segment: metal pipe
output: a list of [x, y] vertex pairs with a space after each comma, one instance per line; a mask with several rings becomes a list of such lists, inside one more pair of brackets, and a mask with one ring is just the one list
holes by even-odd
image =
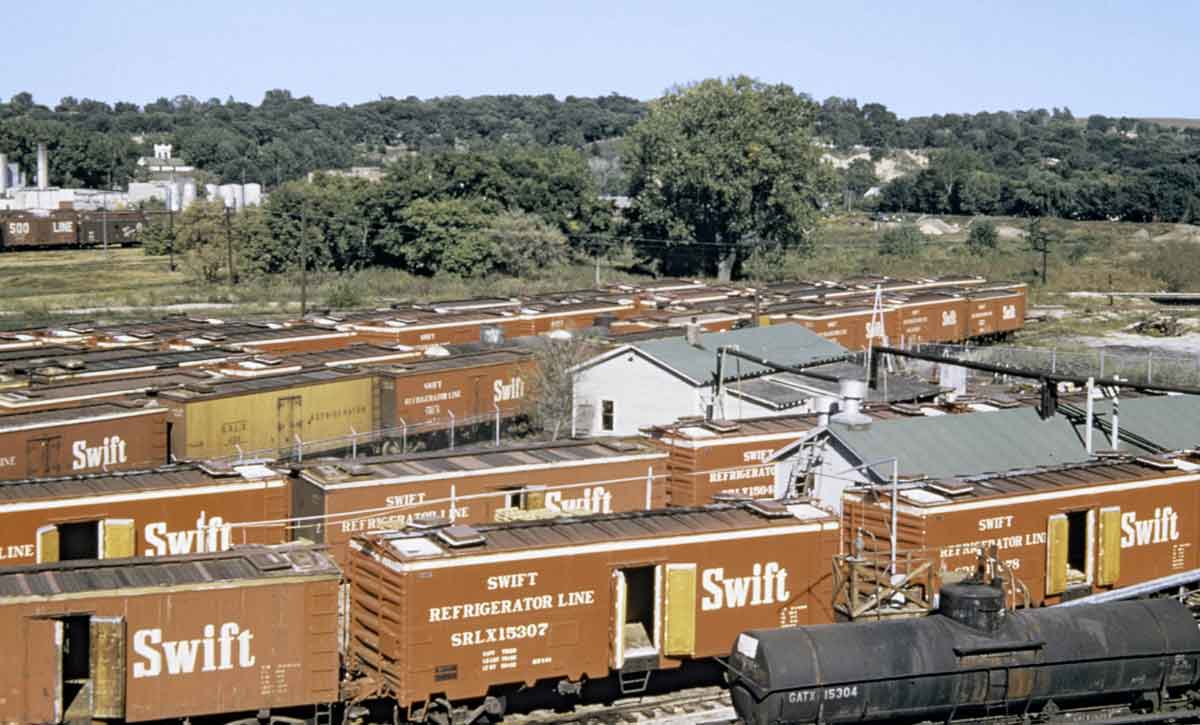
[[898, 497], [898, 459], [892, 458], [892, 490], [891, 513], [891, 555], [890, 559], [891, 575], [896, 573], [897, 541]]
[[1093, 395], [1094, 389], [1094, 378], [1088, 378], [1087, 385], [1086, 420], [1086, 451], [1090, 456], [1093, 452], [1093, 441], [1092, 437], [1093, 431], [1094, 407]]
[[[1030, 379], [1045, 379], [1057, 382], [1070, 382], [1081, 386], [1087, 384], [1087, 377], [1062, 374], [1053, 374], [1021, 368], [1015, 368], [933, 354], [907, 351], [885, 346], [878, 346], [877, 351], [908, 358], [958, 366], [979, 371]], [[1151, 385], [1138, 383], [1121, 379], [1097, 377], [1094, 381], [1096, 385], [1104, 387], [1122, 387], [1142, 391], [1155, 391], [1176, 392], [1192, 395], [1200, 395], [1200, 387]]]
[[352, 425], [351, 427], [352, 459], [357, 459], [357, 431]]
[[1119, 449], [1119, 392], [1114, 392], [1114, 396], [1112, 402], [1112, 419], [1111, 442], [1111, 447], [1114, 451]]
[[1118, 601], [1141, 598], [1148, 595], [1182, 586], [1200, 583], [1200, 568], [1162, 577], [1112, 590], [1062, 602], [1056, 607], [1067, 607]]
[[296, 442], [297, 450], [297, 458], [298, 462], [303, 462], [303, 444], [302, 440], [297, 433], [294, 437]]
[[724, 351], [727, 355], [742, 359], [783, 372], [788, 372], [804, 376], [835, 383], [840, 382], [840, 378], [836, 376], [812, 372], [808, 368], [845, 360], [849, 355], [843, 355], [812, 361], [799, 365], [786, 365], [770, 361], [764, 358], [740, 351], [735, 347], [720, 347], [718, 351]]
[[401, 455], [405, 454], [407, 450], [407, 423], [403, 418], [399, 418], [402, 428], [402, 444]]

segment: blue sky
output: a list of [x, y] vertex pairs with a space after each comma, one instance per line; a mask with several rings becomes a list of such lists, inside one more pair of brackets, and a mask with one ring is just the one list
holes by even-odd
[[44, 104], [67, 95], [142, 103], [179, 94], [258, 101], [268, 88], [286, 88], [326, 103], [359, 102], [379, 97], [549, 93], [559, 96], [619, 93], [649, 99], [675, 83], [745, 73], [771, 82], [785, 82], [820, 99], [832, 95], [882, 102], [902, 116], [1066, 105], [1077, 115], [1200, 116], [1200, 95], [1194, 75], [1200, 67], [1200, 3], [1174, 0], [1147, 2], [1026, 2], [1022, 0], [899, 3], [689, 0], [584, 2], [537, 0], [410, 2], [403, 0], [154, 1], [43, 3], [7, 0], [0, 16], [5, 29], [0, 45], [0, 98], [26, 89]]

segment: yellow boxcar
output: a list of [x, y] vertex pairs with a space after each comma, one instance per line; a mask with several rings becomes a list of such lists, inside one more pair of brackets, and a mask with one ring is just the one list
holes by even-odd
[[336, 370], [325, 368], [253, 379], [220, 380], [163, 392], [159, 397], [161, 402], [171, 409], [168, 425], [171, 454], [178, 460], [196, 460], [238, 455], [273, 455], [281, 451], [290, 451], [302, 444], [304, 455], [349, 446], [344, 437], [377, 429], [375, 384], [372, 376], [364, 372]]

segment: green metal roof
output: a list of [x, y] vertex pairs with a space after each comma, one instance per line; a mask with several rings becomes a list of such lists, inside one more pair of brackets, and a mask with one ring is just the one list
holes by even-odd
[[[737, 346], [740, 350], [781, 364], [796, 365], [820, 360], [841, 358], [849, 353], [845, 348], [814, 333], [805, 327], [795, 322], [721, 332], [700, 334], [701, 347], [692, 346], [683, 338], [660, 339], [634, 343], [633, 347], [703, 385], [711, 382], [716, 371], [717, 348], [724, 346]], [[726, 358], [725, 380], [735, 379], [739, 368], [743, 377], [771, 372], [771, 369], [743, 360], [739, 362], [733, 358]]]
[[[1119, 405], [1119, 434], [1129, 433], [1148, 440], [1168, 451], [1175, 451], [1200, 447], [1200, 396], [1184, 395], [1173, 395], [1121, 399]], [[1106, 432], [1110, 432], [1112, 400], [1102, 400], [1095, 403], [1095, 414]]]
[[[897, 456], [901, 475], [923, 475], [939, 478], [995, 473], [1025, 468], [1083, 462], [1090, 459], [1081, 435], [1072, 422], [1062, 415], [1043, 421], [1033, 407], [1018, 409], [875, 421], [863, 429], [851, 429], [837, 423], [831, 424], [830, 431], [864, 463]], [[1096, 439], [1096, 448], [1107, 448], [1102, 440]], [[882, 475], [889, 467], [881, 466], [874, 470]]]

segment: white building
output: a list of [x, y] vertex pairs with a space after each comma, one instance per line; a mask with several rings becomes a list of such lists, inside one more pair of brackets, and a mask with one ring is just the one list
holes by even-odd
[[776, 363], [799, 366], [819, 361], [838, 361], [847, 357], [847, 350], [797, 324], [789, 323], [717, 333], [690, 333], [688, 338], [661, 339], [622, 345], [585, 362], [575, 368], [573, 435], [634, 435], [644, 426], [665, 424], [685, 416], [706, 414], [709, 405], [714, 405], [713, 417], [730, 418], [780, 415], [809, 411], [813, 398], [827, 394], [828, 386], [798, 375], [773, 373], [769, 368], [727, 356], [720, 397], [714, 388], [719, 346], [733, 347]]

